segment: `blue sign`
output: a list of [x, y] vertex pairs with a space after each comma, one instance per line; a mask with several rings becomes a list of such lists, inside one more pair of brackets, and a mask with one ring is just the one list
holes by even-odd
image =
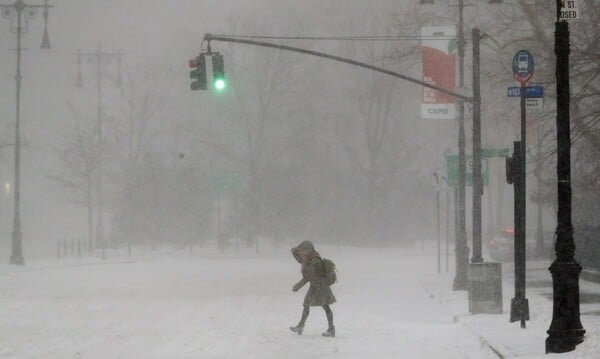
[[532, 55], [526, 50], [519, 50], [515, 55], [513, 59], [512, 67], [513, 71], [513, 75], [516, 80], [524, 83], [528, 81], [533, 76], [534, 70], [534, 60]]
[[[544, 96], [544, 90], [543, 86], [528, 86], [523, 88], [526, 90], [524, 96], [527, 98], [543, 98]], [[507, 96], [510, 97], [520, 97], [521, 95], [521, 87], [508, 87], [507, 90]]]

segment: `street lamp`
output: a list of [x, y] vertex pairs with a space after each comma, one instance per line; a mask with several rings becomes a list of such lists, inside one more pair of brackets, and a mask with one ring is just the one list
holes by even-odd
[[555, 251], [556, 258], [549, 268], [552, 275], [553, 287], [553, 315], [546, 342], [546, 353], [560, 353], [574, 350], [577, 345], [583, 342], [585, 332], [580, 320], [579, 283], [579, 275], [582, 268], [574, 257], [575, 247], [571, 217], [570, 146], [570, 100], [569, 77], [569, 55], [570, 51], [568, 22], [560, 20], [561, 5], [564, 1], [556, 0], [557, 14], [555, 29], [556, 76], [557, 112], [556, 122], [557, 132], [557, 177], [558, 207]]
[[12, 4], [0, 4], [0, 9], [2, 17], [9, 20], [11, 27], [11, 32], [17, 35], [17, 66], [15, 80], [16, 78], [16, 123], [15, 127], [14, 192], [14, 217], [12, 237], [12, 244], [10, 260], [9, 264], [24, 265], [24, 261], [22, 247], [22, 239], [20, 209], [20, 149], [21, 145], [20, 128], [20, 119], [21, 85], [21, 54], [22, 50], [21, 43], [21, 35], [27, 32], [28, 28], [29, 22], [34, 19], [37, 13], [37, 9], [42, 8], [44, 9], [45, 28], [41, 48], [46, 49], [50, 49], [50, 43], [47, 29], [48, 9], [54, 6], [48, 5], [48, 0], [45, 0], [43, 5], [28, 5], [21, 0], [17, 0]]
[[118, 64], [118, 74], [116, 82], [116, 86], [121, 86], [121, 63], [124, 55], [121, 51], [115, 52], [104, 52], [99, 45], [96, 51], [88, 53], [77, 52], [79, 71], [76, 86], [83, 86], [83, 80], [81, 74], [81, 58], [88, 58], [95, 62], [97, 74], [97, 128], [96, 126], [98, 141], [97, 178], [98, 210], [97, 218], [96, 244], [102, 245], [102, 259], [106, 259], [106, 244], [104, 238], [103, 209], [103, 144], [102, 121], [103, 104], [102, 103], [102, 83], [104, 64], [111, 60], [116, 60]]

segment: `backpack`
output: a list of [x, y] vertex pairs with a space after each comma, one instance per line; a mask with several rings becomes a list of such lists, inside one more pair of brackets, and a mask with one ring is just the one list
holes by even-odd
[[325, 281], [326, 285], [330, 286], [336, 283], [337, 281], [337, 276], [336, 272], [337, 272], [336, 266], [334, 262], [328, 259], [322, 259], [321, 261], [323, 265], [324, 269], [325, 277]]

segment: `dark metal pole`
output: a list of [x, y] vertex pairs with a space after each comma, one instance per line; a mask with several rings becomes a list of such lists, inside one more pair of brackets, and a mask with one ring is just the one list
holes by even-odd
[[527, 173], [526, 168], [527, 158], [526, 145], [527, 147], [526, 136], [526, 114], [525, 83], [521, 84], [521, 136], [519, 169], [520, 173], [519, 180], [519, 212], [520, 218], [518, 231], [520, 232], [518, 244], [519, 246], [519, 259], [515, 258], [515, 269], [518, 269], [515, 274], [519, 277], [519, 292], [520, 310], [519, 314], [521, 323], [521, 328], [525, 328], [525, 321], [529, 319], [529, 308], [528, 301], [526, 297], [526, 219], [526, 179]]
[[[523, 146], [523, 142], [514, 142], [513, 158], [514, 174], [513, 186], [514, 192], [514, 244], [515, 290], [515, 296], [511, 301], [510, 318], [510, 322], [520, 321], [522, 328], [525, 328], [525, 321], [529, 319], [529, 310], [528, 301], [525, 297], [525, 251], [524, 253], [525, 239], [523, 229], [525, 222], [525, 218], [522, 212], [522, 197], [522, 177], [524, 174], [522, 171], [522, 163], [524, 162], [522, 150]], [[522, 94], [524, 94], [524, 89], [522, 88]]]
[[549, 269], [552, 274], [553, 286], [553, 315], [546, 342], [546, 353], [560, 353], [574, 350], [577, 345], [583, 342], [585, 333], [580, 320], [579, 283], [579, 275], [582, 269], [574, 256], [575, 252], [575, 246], [571, 216], [570, 149], [570, 112], [569, 69], [569, 55], [570, 51], [568, 22], [560, 21], [561, 0], [556, 0], [557, 20], [555, 26], [555, 41], [557, 96], [557, 116], [556, 120], [557, 132], [557, 187], [558, 197], [557, 236], [555, 248], [556, 258]]
[[[133, 168], [134, 164], [134, 156], [133, 152], [134, 142], [133, 136], [134, 128], [134, 121], [135, 99], [135, 83], [132, 78], [131, 85], [131, 103], [129, 121], [129, 171], [131, 172]], [[132, 236], [132, 232], [131, 217], [130, 217], [127, 224], [127, 235], [128, 251], [128, 255], [131, 256]], [[128, 186], [127, 191], [128, 199], [131, 200], [131, 191], [133, 191], [132, 178], [134, 176], [129, 176], [127, 186]], [[191, 238], [190, 243], [189, 250], [190, 254], [192, 253], [191, 244]], [[129, 204], [127, 209], [131, 210], [131, 206]], [[129, 216], [131, 215], [130, 211]]]
[[88, 248], [89, 254], [92, 254], [94, 250], [93, 239], [93, 211], [92, 194], [92, 190], [93, 186], [91, 178], [86, 178], [87, 182], [87, 190], [86, 197], [88, 209], [87, 213], [88, 219]]
[[536, 179], [537, 202], [536, 207], [537, 207], [536, 236], [536, 241], [535, 258], [546, 258], [546, 254], [544, 242], [543, 231], [543, 208], [541, 199], [542, 193], [542, 184], [540, 160], [542, 155], [541, 129], [541, 127], [538, 123], [537, 130], [537, 135], [538, 141], [537, 146], [537, 152], [536, 156], [537, 161], [535, 173]]
[[438, 188], [436, 188], [436, 203], [437, 231], [436, 230], [437, 237], [437, 266], [438, 274], [442, 273], [441, 272], [441, 246], [440, 227], [441, 223], [440, 216], [440, 201], [439, 180], [439, 176], [437, 180], [438, 184]]
[[473, 153], [473, 174], [472, 201], [473, 251], [471, 262], [476, 263], [483, 262], [482, 253], [482, 237], [481, 214], [481, 208], [483, 189], [481, 170], [481, 102], [480, 79], [480, 50], [479, 45], [481, 37], [479, 28], [475, 27], [472, 31], [473, 57]]
[[96, 53], [97, 67], [97, 124], [98, 146], [98, 165], [97, 182], [98, 210], [96, 241], [101, 245], [102, 251], [101, 255], [102, 259], [106, 259], [106, 243], [104, 237], [103, 214], [103, 158], [102, 107], [102, 61], [103, 55], [100, 47], [99, 46]]
[[216, 233], [218, 245], [219, 248], [221, 253], [224, 253], [224, 243], [222, 239], [221, 232], [221, 202], [220, 197], [221, 199], [220, 193], [221, 192], [217, 191], [217, 197], [216, 210], [217, 220]]
[[445, 261], [446, 267], [446, 272], [450, 271], [449, 270], [449, 255], [450, 227], [449, 229], [450, 223], [450, 192], [448, 187], [446, 187], [446, 201], [445, 206], [446, 204], [445, 226], [446, 245], [445, 248], [446, 254], [445, 252], [446, 263]]
[[[454, 236], [453, 240], [455, 248], [455, 253], [456, 251], [457, 253], [456, 248], [458, 242], [459, 234], [458, 230], [459, 228], [459, 208], [458, 201], [459, 197], [458, 190], [458, 186], [456, 186], [453, 190], [453, 196], [454, 228]], [[460, 268], [459, 267], [458, 258], [459, 257], [455, 255], [455, 261], [456, 269]]]
[[[467, 274], [469, 250], [467, 245], [466, 222], [466, 191], [465, 174], [466, 170], [465, 149], [465, 124], [464, 101], [456, 101], [459, 109], [458, 154], [459, 172], [457, 196], [458, 217], [457, 236], [455, 243], [456, 267], [455, 278], [453, 284], [453, 290], [467, 290]], [[464, 11], [464, 0], [459, 0], [459, 12], [458, 35], [457, 43], [459, 59], [459, 88], [464, 89], [464, 71], [465, 43], [463, 19]]]
[[[239, 240], [240, 242], [239, 233], [239, 194], [236, 190], [235, 197], [235, 225], [236, 245], [236, 253], [239, 252]], [[338, 251], [339, 249], [339, 240], [337, 241], [338, 245]]]
[[21, 73], [21, 55], [22, 49], [21, 45], [22, 25], [22, 15], [25, 8], [25, 4], [21, 0], [17, 0], [14, 5], [17, 15], [17, 27], [16, 31], [17, 39], [17, 67], [15, 79], [16, 79], [16, 115], [15, 138], [14, 180], [15, 182], [14, 186], [15, 190], [14, 195], [14, 217], [12, 237], [12, 248], [10, 260], [10, 264], [24, 265], [24, 259], [22, 249], [22, 238], [20, 212], [20, 152], [21, 148], [20, 125], [20, 111]]

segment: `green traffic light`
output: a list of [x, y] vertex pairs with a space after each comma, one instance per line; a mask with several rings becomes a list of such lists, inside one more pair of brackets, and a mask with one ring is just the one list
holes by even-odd
[[222, 79], [217, 79], [214, 83], [216, 89], [220, 91], [225, 89], [226, 85], [225, 81]]

